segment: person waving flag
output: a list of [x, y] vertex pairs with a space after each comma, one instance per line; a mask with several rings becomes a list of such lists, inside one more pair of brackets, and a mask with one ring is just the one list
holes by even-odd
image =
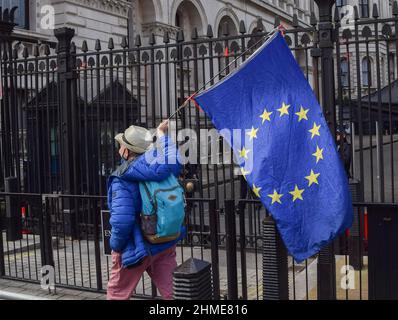
[[[242, 173], [253, 192], [271, 213], [287, 249], [296, 261], [300, 262], [313, 255], [352, 225], [353, 212], [347, 177], [337, 151], [336, 145], [324, 117], [320, 106], [311, 88], [282, 36], [277, 31], [247, 60], [236, 70], [216, 84], [194, 97], [196, 102], [212, 121], [216, 128], [232, 148], [241, 168]], [[234, 134], [224, 134], [226, 129], [232, 131], [241, 130], [239, 138]], [[251, 157], [246, 156], [251, 153]]]

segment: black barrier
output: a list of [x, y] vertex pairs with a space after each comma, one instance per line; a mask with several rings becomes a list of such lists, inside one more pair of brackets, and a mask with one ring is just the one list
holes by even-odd
[[397, 205], [390, 205], [372, 204], [367, 207], [368, 211], [369, 233], [368, 251], [369, 257], [369, 299], [376, 300], [394, 300], [398, 299], [398, 257], [397, 253], [398, 235], [398, 210]]
[[225, 218], [226, 240], [226, 248], [227, 270], [228, 292], [228, 300], [238, 300], [238, 290], [237, 267], [237, 257], [236, 234], [235, 207], [235, 203], [234, 200], [225, 200]]
[[[18, 197], [12, 197], [8, 196], [5, 198], [6, 212], [5, 217], [7, 221], [6, 224], [7, 228], [7, 236], [10, 241], [22, 240], [22, 227], [21, 210], [20, 203]], [[6, 192], [11, 193], [18, 193], [18, 179], [15, 177], [7, 177], [5, 180], [5, 188]]]
[[213, 289], [211, 273], [211, 264], [205, 261], [192, 258], [190, 258], [174, 270], [173, 275], [173, 295], [175, 300], [208, 300], [213, 299]]
[[289, 300], [288, 274], [288, 266], [287, 251], [279, 233], [277, 229], [276, 224], [273, 218], [271, 216], [264, 218], [263, 225], [263, 300]]

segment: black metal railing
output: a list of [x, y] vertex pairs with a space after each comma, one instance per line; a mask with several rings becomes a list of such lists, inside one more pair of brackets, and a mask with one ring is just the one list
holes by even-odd
[[[57, 192], [75, 194], [106, 195], [106, 178], [119, 163], [114, 136], [133, 123], [154, 129], [161, 120], [171, 115], [182, 102], [206, 83], [210, 86], [235, 69], [251, 55], [270, 30], [266, 30], [259, 20], [256, 34], [247, 34], [245, 24], [241, 23], [239, 35], [230, 35], [228, 29], [224, 30], [222, 38], [215, 38], [210, 26], [205, 36], [199, 38], [195, 31], [190, 40], [185, 40], [182, 30], [173, 41], [166, 32], [162, 40], [152, 35], [145, 45], [139, 36], [133, 44], [124, 39], [121, 44], [115, 44], [112, 38], [105, 49], [99, 39], [91, 49], [85, 41], [78, 50], [73, 42], [74, 29], [60, 28], [55, 33], [58, 43], [56, 55], [51, 51], [48, 45], [34, 46], [31, 54], [26, 47], [19, 56], [17, 48], [12, 46], [12, 35], [2, 43], [2, 72], [5, 98], [2, 103], [2, 126], [0, 132], [2, 143], [2, 164], [1, 181], [10, 176], [18, 178], [18, 191], [28, 193], [50, 193]], [[188, 141], [197, 151], [196, 159], [186, 165], [184, 178], [197, 180], [194, 197], [206, 198], [213, 197], [222, 205], [225, 199], [243, 196], [239, 194], [239, 177], [235, 174], [231, 151], [224, 143], [218, 134], [215, 138], [207, 131], [214, 128], [202, 112], [191, 101], [188, 106], [177, 113], [175, 127], [171, 132], [172, 136], [181, 143]], [[286, 38], [309, 80], [317, 67], [310, 55], [315, 44], [314, 40], [315, 27], [302, 28], [298, 26], [287, 32]], [[177, 136], [180, 129], [192, 129], [197, 134], [195, 139], [190, 132], [187, 136]], [[212, 155], [207, 148], [210, 139], [219, 149]], [[316, 77], [313, 85], [318, 86]], [[275, 25], [280, 23], [276, 18]]]
[[[90, 196], [50, 195], [2, 193], [0, 197], [0, 213], [3, 229], [0, 239], [0, 269], [2, 277], [40, 283], [42, 277], [41, 268], [47, 265], [53, 266], [56, 286], [105, 292], [111, 265], [110, 257], [104, 255], [101, 233], [100, 212], [105, 208], [106, 197]], [[227, 200], [225, 216], [217, 222], [216, 199], [188, 199], [188, 205], [198, 204], [187, 215], [187, 236], [180, 244], [176, 255], [179, 264], [191, 257], [211, 262], [214, 295], [221, 298], [234, 299], [261, 299], [266, 288], [262, 287], [263, 277], [263, 248], [264, 234], [261, 229], [249, 237], [249, 213], [261, 211], [260, 223], [269, 215], [257, 200], [239, 200], [236, 207], [234, 200]], [[380, 298], [380, 283], [395, 281], [391, 274], [394, 270], [385, 270], [384, 276], [376, 271], [383, 265], [383, 260], [375, 255], [385, 238], [396, 237], [391, 224], [395, 219], [398, 204], [355, 203], [355, 220], [352, 228], [335, 240], [334, 247], [336, 270], [333, 276], [336, 286], [336, 298], [342, 300]], [[309, 300], [318, 299], [317, 284], [321, 275], [317, 269], [318, 257], [316, 255], [299, 264], [289, 255], [286, 279], [289, 289], [289, 300]], [[17, 208], [22, 220], [22, 227], [19, 237], [9, 238], [9, 230], [5, 228], [8, 210], [10, 203]], [[144, 276], [137, 288], [136, 295], [142, 297], [157, 297], [156, 289], [152, 285], [149, 277]], [[66, 230], [71, 212], [67, 207], [71, 201], [75, 203], [75, 214], [80, 236], [76, 239], [71, 238]], [[202, 216], [204, 223], [210, 226], [206, 231], [190, 229], [194, 211]], [[192, 241], [196, 237], [200, 239], [207, 238], [208, 242]], [[248, 244], [255, 237], [254, 247], [249, 248]], [[385, 224], [390, 229], [381, 229], [381, 224]], [[220, 245], [225, 240], [225, 246]]]
[[[20, 56], [14, 44], [13, 20], [6, 12], [0, 14], [0, 45], [3, 92], [0, 113], [0, 191], [3, 234], [0, 238], [0, 276], [39, 282], [41, 265], [54, 265], [57, 284], [90, 290], [104, 290], [109, 274], [109, 258], [101, 255], [101, 242], [99, 238], [98, 211], [106, 208], [106, 178], [119, 163], [113, 136], [133, 123], [152, 129], [204, 84], [212, 85], [237, 68], [254, 52], [267, 32], [260, 19], [255, 33], [249, 35], [242, 21], [238, 35], [231, 35], [225, 26], [221, 37], [214, 37], [211, 26], [201, 38], [195, 30], [188, 41], [181, 30], [172, 40], [167, 32], [162, 39], [154, 35], [146, 39], [136, 38], [135, 43], [128, 43], [125, 37], [120, 45], [110, 39], [105, 50], [99, 40], [91, 49], [85, 41], [78, 49], [73, 42], [74, 29], [56, 29], [57, 51], [53, 52], [47, 44], [25, 48]], [[371, 255], [367, 245], [373, 229], [373, 243], [379, 244], [383, 237], [377, 233], [377, 226], [382, 225], [386, 234], [397, 227], [387, 209], [376, 206], [373, 202], [396, 202], [395, 149], [398, 126], [397, 114], [398, 36], [398, 3], [393, 1], [391, 17], [379, 18], [378, 7], [374, 5], [372, 18], [360, 19], [356, 6], [353, 19], [343, 21], [337, 8], [333, 15], [333, 1], [315, 0], [319, 5], [319, 22], [313, 13], [309, 26], [299, 26], [297, 16], [293, 17], [293, 27], [285, 31], [285, 38], [320, 102], [332, 133], [346, 130], [338, 144], [348, 174], [357, 185], [354, 224], [350, 231], [314, 257], [299, 265], [288, 257], [289, 299], [363, 299], [394, 295], [393, 291], [380, 291], [380, 284], [393, 288], [384, 278], [375, 277], [375, 267], [368, 266], [378, 256], [376, 251]], [[188, 235], [180, 246], [179, 255], [183, 261], [189, 255], [212, 261], [216, 295], [220, 297], [258, 299], [264, 296], [262, 286], [263, 220], [269, 215], [245, 187], [246, 182], [236, 175], [229, 148], [217, 137], [220, 150], [214, 154], [197, 154], [196, 159], [185, 166], [182, 178], [196, 186], [188, 195], [192, 200], [188, 207]], [[175, 129], [170, 132], [175, 139], [180, 129], [193, 129], [197, 134], [197, 139], [183, 137], [199, 149], [212, 137], [200, 135], [200, 129], [212, 129], [210, 122], [192, 102], [176, 116]], [[148, 279], [143, 278], [136, 294], [155, 297], [157, 292]], [[386, 265], [395, 265], [395, 260], [386, 260], [378, 267], [378, 274], [389, 274]], [[226, 155], [226, 161], [217, 164], [202, 162]], [[375, 218], [367, 220], [367, 210], [373, 210]], [[351, 288], [352, 274], [356, 288]], [[277, 16], [274, 27], [281, 23]], [[396, 209], [394, 203], [386, 208]]]
[[[110, 257], [104, 254], [104, 241], [101, 235], [101, 210], [106, 210], [106, 197], [94, 196], [29, 194], [17, 193], [0, 193], [0, 220], [2, 224], [0, 242], [0, 275], [9, 278], [36, 282], [40, 283], [42, 276], [42, 266], [52, 266], [54, 270], [55, 282], [56, 286], [103, 292], [106, 288], [112, 263]], [[215, 199], [187, 199], [187, 203], [190, 208], [187, 212], [187, 236], [181, 243], [177, 255], [179, 264], [191, 257], [207, 260], [212, 263], [212, 275], [215, 295], [220, 296], [219, 247], [219, 242]], [[18, 214], [22, 222], [22, 229], [10, 239], [10, 232], [6, 227], [11, 225], [8, 216], [8, 208], [11, 203], [14, 207], [14, 214]], [[143, 276], [135, 295], [145, 297], [156, 297], [157, 293], [148, 276]], [[204, 224], [209, 226], [208, 230], [195, 230], [191, 227], [194, 215], [201, 215]], [[76, 238], [70, 237], [71, 220], [76, 224]], [[200, 240], [208, 238], [207, 243]]]

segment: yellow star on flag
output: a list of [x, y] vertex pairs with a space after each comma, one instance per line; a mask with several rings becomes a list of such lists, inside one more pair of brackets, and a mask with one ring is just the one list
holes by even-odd
[[295, 113], [299, 118], [298, 120], [299, 122], [304, 119], [308, 121], [307, 114], [309, 110], [310, 109], [304, 109], [301, 105], [300, 111]]
[[283, 194], [278, 194], [278, 193], [275, 189], [273, 193], [274, 194], [269, 194], [268, 197], [270, 197], [272, 200], [271, 204], [275, 204], [273, 203], [277, 202], [279, 203], [282, 204], [281, 200], [281, 196], [282, 198]]
[[316, 163], [318, 163], [320, 159], [323, 159], [323, 149], [320, 149], [317, 145], [317, 149], [316, 152], [312, 154], [312, 155], [316, 157]]
[[252, 189], [254, 194], [258, 197], [260, 197], [260, 193], [259, 195], [261, 189], [263, 188], [259, 187], [256, 187], [255, 183], [254, 185], [253, 183], [253, 187]]
[[293, 191], [289, 192], [293, 197], [293, 202], [297, 200], [298, 199], [303, 200], [302, 195], [302, 194], [304, 191], [304, 189], [299, 189], [297, 185], [295, 185], [295, 189]]
[[239, 151], [239, 156], [243, 158], [248, 159], [247, 154], [251, 151], [244, 148], [246, 147], [243, 147], [242, 150]]
[[318, 127], [314, 121], [314, 125], [312, 129], [308, 131], [312, 134], [311, 139], [313, 139], [316, 135], [319, 136], [320, 136], [319, 130], [320, 130], [321, 125], [318, 125]]
[[280, 113], [280, 117], [281, 117], [286, 114], [287, 115], [289, 115], [288, 110], [290, 107], [290, 105], [288, 105], [283, 102], [282, 107], [278, 109], [277, 109]]
[[257, 138], [257, 132], [259, 129], [257, 128], [256, 130], [253, 126], [252, 128], [249, 133], [248, 131], [246, 134], [249, 135], [250, 139], [250, 141], [254, 139], [252, 138]]
[[245, 170], [244, 168], [241, 168], [241, 172], [242, 176], [246, 179], [246, 174], [247, 176], [250, 172]]
[[306, 178], [309, 182], [309, 185], [307, 186], [311, 186], [313, 183], [318, 184], [319, 184], [317, 178], [319, 177], [320, 173], [314, 173], [314, 172], [312, 169], [310, 175], [305, 177], [305, 180]]
[[267, 121], [271, 121], [270, 117], [273, 112], [268, 112], [267, 109], [264, 109], [264, 111], [262, 115], [260, 115], [260, 118], [262, 118], [262, 125], [267, 119]]

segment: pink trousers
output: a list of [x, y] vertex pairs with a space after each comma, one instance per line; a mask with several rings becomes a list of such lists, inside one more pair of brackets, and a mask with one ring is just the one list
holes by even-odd
[[142, 263], [137, 267], [130, 269], [122, 268], [121, 261], [121, 254], [119, 253], [112, 252], [112, 266], [107, 291], [107, 300], [129, 300], [134, 291], [144, 272], [146, 271], [149, 275], [158, 289], [163, 299], [168, 300], [173, 299], [172, 274], [177, 265], [176, 260], [176, 246], [174, 246], [152, 257], [145, 257]]

